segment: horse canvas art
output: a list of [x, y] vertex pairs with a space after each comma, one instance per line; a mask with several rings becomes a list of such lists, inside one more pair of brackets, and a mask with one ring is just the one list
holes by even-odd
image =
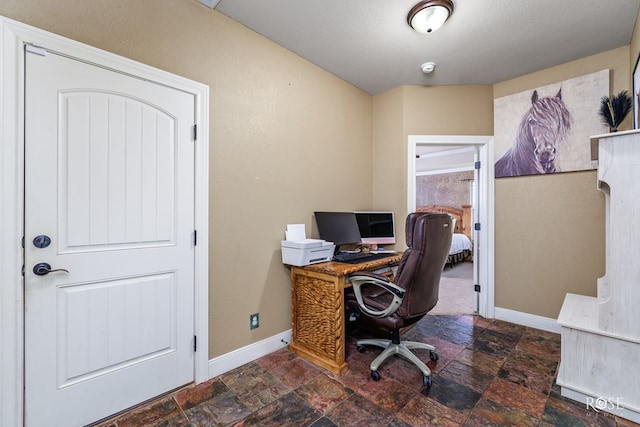
[[531, 106], [521, 119], [513, 144], [495, 164], [495, 178], [500, 177], [554, 173], [560, 171], [557, 161], [558, 150], [565, 149], [564, 143], [571, 129], [572, 116], [562, 98], [562, 89], [559, 89], [555, 96], [539, 97], [537, 89], [533, 91], [531, 98]]

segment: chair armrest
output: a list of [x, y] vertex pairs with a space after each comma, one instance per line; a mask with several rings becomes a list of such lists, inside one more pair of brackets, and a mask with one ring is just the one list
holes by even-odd
[[[353, 276], [351, 275], [349, 279], [353, 286], [354, 294], [362, 311], [372, 317], [386, 317], [396, 312], [403, 301], [405, 290], [397, 285], [390, 282], [389, 278], [374, 273], [364, 272], [360, 272]], [[361, 286], [366, 284], [374, 285], [392, 294], [393, 299], [387, 308], [383, 310], [373, 310], [365, 305], [362, 294]]]

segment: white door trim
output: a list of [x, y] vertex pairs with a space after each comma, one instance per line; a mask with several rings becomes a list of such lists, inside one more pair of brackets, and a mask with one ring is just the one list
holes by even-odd
[[24, 44], [33, 44], [101, 66], [178, 89], [194, 95], [196, 102], [195, 110], [198, 133], [195, 150], [195, 224], [198, 236], [195, 251], [195, 287], [194, 326], [198, 347], [195, 358], [195, 380], [197, 384], [208, 379], [208, 207], [209, 183], [209, 90], [207, 86], [128, 59], [0, 16], [0, 232], [0, 335], [3, 350], [0, 354], [0, 425], [23, 425], [23, 396], [24, 378], [23, 374], [24, 310], [21, 243], [23, 230], [24, 157]]
[[415, 212], [416, 204], [416, 190], [415, 186], [416, 172], [415, 164], [416, 148], [417, 144], [446, 145], [467, 145], [479, 147], [479, 159], [483, 166], [480, 170], [481, 177], [480, 182], [480, 189], [481, 199], [479, 203], [480, 216], [479, 221], [482, 225], [479, 252], [486, 255], [480, 257], [480, 267], [479, 282], [484, 288], [480, 294], [478, 314], [486, 318], [494, 318], [495, 314], [494, 263], [494, 188], [493, 152], [494, 148], [493, 136], [467, 136], [445, 135], [408, 135], [407, 185], [407, 212]]

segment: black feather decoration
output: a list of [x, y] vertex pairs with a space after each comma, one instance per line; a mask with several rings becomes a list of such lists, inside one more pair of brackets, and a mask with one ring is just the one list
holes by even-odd
[[619, 94], [612, 97], [605, 96], [601, 98], [601, 102], [599, 114], [602, 118], [604, 124], [606, 124], [610, 127], [612, 132], [616, 132], [619, 126], [633, 107], [632, 99], [626, 90], [619, 93]]

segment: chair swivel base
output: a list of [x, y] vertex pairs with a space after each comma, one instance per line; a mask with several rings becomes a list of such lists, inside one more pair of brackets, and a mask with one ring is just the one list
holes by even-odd
[[379, 355], [371, 362], [370, 367], [372, 379], [376, 381], [380, 380], [380, 374], [378, 370], [379, 366], [388, 358], [393, 355], [400, 355], [414, 364], [422, 371], [424, 383], [427, 393], [431, 385], [431, 370], [410, 350], [415, 349], [420, 349], [429, 350], [430, 354], [430, 360], [437, 361], [438, 357], [434, 346], [425, 343], [410, 341], [403, 341], [396, 343], [388, 339], [363, 339], [357, 341], [357, 348], [359, 352], [365, 352], [365, 345], [371, 345], [383, 348], [383, 352]]

